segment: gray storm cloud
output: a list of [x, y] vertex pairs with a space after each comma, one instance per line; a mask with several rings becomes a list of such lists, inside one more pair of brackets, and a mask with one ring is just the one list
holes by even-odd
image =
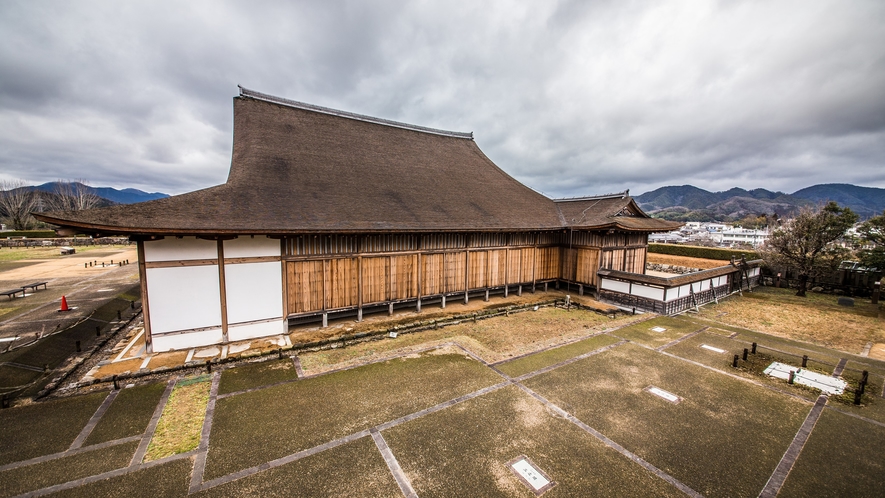
[[38, 2], [0, 2], [0, 33], [0, 177], [35, 182], [82, 178], [95, 185], [180, 193], [224, 182], [230, 164], [231, 102], [237, 84], [287, 98], [431, 127], [474, 132], [478, 144], [500, 167], [532, 187], [555, 197], [630, 190], [636, 194], [665, 185], [691, 184], [714, 191], [737, 187], [792, 191], [817, 183], [848, 183], [885, 188], [885, 3], [880, 1], [684, 2], [166, 2]]

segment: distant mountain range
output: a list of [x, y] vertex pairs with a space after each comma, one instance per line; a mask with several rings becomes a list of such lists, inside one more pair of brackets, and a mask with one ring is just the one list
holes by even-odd
[[833, 200], [842, 206], [847, 206], [860, 215], [862, 219], [881, 214], [885, 208], [885, 188], [862, 187], [848, 184], [822, 184], [805, 188], [790, 194], [762, 189], [747, 190], [735, 188], [722, 192], [712, 192], [689, 185], [662, 187], [635, 197], [636, 201], [642, 209], [653, 216], [676, 221], [736, 221], [749, 215], [776, 214], [780, 217], [791, 215], [803, 206], [813, 206]]
[[[169, 197], [168, 194], [156, 192], [152, 193], [148, 193], [137, 189], [128, 188], [121, 190], [108, 187], [92, 187], [83, 185], [92, 193], [110, 202], [110, 204], [130, 204]], [[37, 190], [52, 193], [57, 191], [58, 182], [50, 182], [30, 188]]]

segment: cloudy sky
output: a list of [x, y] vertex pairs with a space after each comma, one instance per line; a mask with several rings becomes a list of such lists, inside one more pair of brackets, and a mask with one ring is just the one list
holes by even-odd
[[33, 184], [62, 179], [82, 179], [94, 186], [130, 187], [176, 194], [225, 182], [230, 164], [233, 99], [238, 85], [290, 99], [434, 128], [474, 132], [476, 142], [497, 165], [535, 189], [556, 197], [632, 190], [634, 196], [661, 186], [690, 184], [710, 190], [765, 188], [790, 192], [818, 183], [844, 183], [885, 188], [885, 1], [866, 1], [587, 1], [321, 1], [285, 2], [263, 1], [2, 1], [0, 7], [0, 179], [21, 179]]

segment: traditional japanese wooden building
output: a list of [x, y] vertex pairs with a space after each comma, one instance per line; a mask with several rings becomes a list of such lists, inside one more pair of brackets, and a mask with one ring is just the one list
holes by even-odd
[[225, 184], [160, 200], [81, 211], [36, 214], [39, 219], [60, 226], [60, 231], [102, 235], [128, 235], [137, 245], [149, 352], [223, 343], [285, 333], [290, 321], [313, 319], [326, 321], [331, 314], [351, 314], [360, 319], [365, 312], [420, 305], [429, 300], [487, 298], [489, 292], [516, 292], [556, 282], [597, 291], [600, 269], [644, 274], [648, 233], [674, 230], [680, 224], [649, 218], [626, 193], [573, 199], [550, 199], [510, 177], [483, 154], [469, 133], [443, 131], [309, 105], [242, 89], [234, 101], [233, 161]]

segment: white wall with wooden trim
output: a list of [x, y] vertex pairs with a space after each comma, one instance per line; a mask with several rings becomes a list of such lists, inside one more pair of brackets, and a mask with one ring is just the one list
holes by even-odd
[[139, 242], [143, 245], [145, 273], [143, 287], [149, 298], [145, 311], [150, 315], [146, 322], [152, 351], [157, 352], [195, 347], [283, 334], [288, 330], [283, 308], [283, 290], [280, 241], [261, 236], [224, 240], [220, 246], [218, 241], [199, 239], [195, 237], [171, 237], [159, 240]]

